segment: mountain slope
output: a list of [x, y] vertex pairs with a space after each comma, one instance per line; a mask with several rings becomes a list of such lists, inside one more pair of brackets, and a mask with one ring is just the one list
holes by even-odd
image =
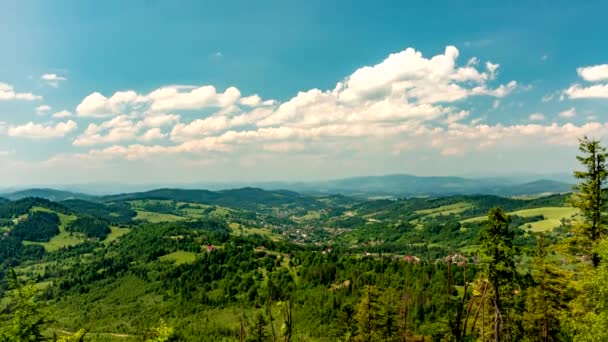
[[114, 195], [101, 197], [101, 200], [108, 202], [123, 201], [143, 199], [158, 199], [218, 205], [229, 207], [234, 207], [246, 209], [253, 209], [259, 206], [270, 207], [288, 205], [295, 205], [307, 207], [312, 206], [316, 206], [321, 204], [313, 198], [309, 196], [302, 195], [296, 192], [284, 190], [276, 190], [270, 191], [257, 188], [243, 188], [237, 189], [217, 191], [201, 190], [169, 189], [160, 189], [143, 192]]

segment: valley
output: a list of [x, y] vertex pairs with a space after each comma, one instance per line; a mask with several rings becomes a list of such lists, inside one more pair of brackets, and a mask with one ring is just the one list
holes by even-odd
[[[290, 302], [294, 311], [292, 338], [310, 341], [329, 341], [341, 338], [356, 324], [353, 314], [362, 295], [360, 289], [372, 283], [393, 295], [408, 293], [415, 298], [428, 298], [423, 302], [384, 298], [396, 311], [401, 305], [414, 313], [405, 315], [394, 312], [395, 319], [407, 326], [401, 333], [415, 339], [430, 335], [438, 326], [438, 318], [452, 315], [448, 305], [458, 292], [450, 293], [448, 279], [472, 278], [477, 271], [473, 268], [453, 267], [449, 273], [444, 259], [451, 255], [464, 255], [473, 259], [488, 210], [499, 205], [511, 215], [514, 243], [519, 250], [518, 267], [522, 274], [529, 274], [538, 232], [544, 232], [554, 240], [564, 236], [578, 216], [578, 211], [569, 206], [569, 194], [516, 198], [482, 195], [367, 200], [339, 195], [305, 195], [294, 192], [244, 188], [222, 191], [163, 189], [148, 192], [56, 201], [31, 196], [0, 203], [3, 235], [0, 241], [2, 275], [13, 268], [21, 282], [34, 284], [43, 297], [52, 318], [45, 331], [47, 335], [73, 333], [84, 327], [95, 341], [137, 341], [161, 322], [169, 322], [183, 341], [232, 341], [238, 338], [242, 328], [251, 329], [261, 311], [266, 317], [265, 329], [278, 333], [285, 323], [280, 306]], [[10, 297], [11, 289], [3, 282], [3, 297]], [[23, 225], [28, 227], [28, 235], [19, 235]], [[461, 283], [454, 291], [462, 291]]]

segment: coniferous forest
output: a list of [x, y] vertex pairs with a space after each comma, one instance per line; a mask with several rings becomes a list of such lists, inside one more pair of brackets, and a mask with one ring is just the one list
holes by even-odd
[[608, 273], [607, 206], [608, 152], [598, 140], [580, 139], [576, 187], [569, 193], [521, 198], [480, 195], [366, 200], [337, 195], [313, 195], [245, 188], [216, 193], [174, 189], [79, 200], [51, 201], [32, 197], [0, 203], [2, 234], [0, 238], [1, 306], [1, 340], [10, 341], [454, 341], [608, 341]]

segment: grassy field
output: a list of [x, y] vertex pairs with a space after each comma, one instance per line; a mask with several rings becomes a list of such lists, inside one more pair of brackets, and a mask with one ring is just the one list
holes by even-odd
[[108, 244], [116, 240], [130, 231], [128, 228], [123, 228], [112, 226], [111, 228], [110, 226], [111, 232], [106, 238], [104, 241], [105, 244]]
[[460, 213], [472, 207], [472, 204], [464, 202], [456, 203], [435, 208], [420, 210], [415, 211], [416, 213], [433, 217], [433, 216], [444, 215], [455, 214]]
[[152, 212], [148, 211], [140, 210], [136, 210], [137, 215], [136, 215], [135, 219], [143, 220], [147, 221], [151, 223], [168, 222], [173, 222], [187, 219], [184, 217], [169, 214]]
[[[66, 231], [65, 227], [77, 218], [76, 216], [57, 213], [60, 219], [60, 223], [59, 228], [60, 233], [52, 238], [47, 242], [39, 242], [23, 241], [24, 244], [37, 244], [41, 245], [45, 248], [47, 252], [52, 252], [64, 247], [78, 245], [84, 241], [84, 235], [77, 233], [73, 233]], [[46, 208], [34, 207], [31, 211], [39, 211], [54, 212]]]
[[197, 253], [182, 251], [177, 251], [172, 253], [161, 256], [161, 257], [158, 258], [163, 261], [172, 261], [174, 264], [179, 265], [181, 264], [194, 262], [196, 259]]
[[318, 211], [308, 211], [305, 215], [299, 216], [293, 216], [292, 219], [297, 222], [301, 222], [313, 220], [317, 220], [321, 218], [321, 213]]
[[[560, 219], [571, 219], [578, 213], [578, 209], [570, 207], [540, 207], [542, 208], [527, 209], [511, 212], [507, 214], [525, 217], [543, 215], [545, 219], [540, 221], [530, 223], [532, 231], [538, 232], [551, 230], [559, 226], [560, 226]], [[477, 222], [485, 220], [487, 216], [481, 216], [459, 221], [462, 223], [473, 222]], [[526, 228], [528, 224], [526, 224], [520, 228]]]

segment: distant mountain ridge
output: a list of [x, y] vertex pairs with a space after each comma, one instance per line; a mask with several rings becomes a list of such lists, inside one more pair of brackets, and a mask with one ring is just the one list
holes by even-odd
[[387, 175], [385, 176], [372, 176], [356, 177], [319, 182], [295, 183], [275, 183], [261, 184], [262, 188], [280, 188], [307, 193], [315, 192], [340, 194], [354, 196], [383, 195], [407, 197], [418, 196], [442, 196], [483, 194], [503, 196], [530, 195], [568, 192], [572, 191], [572, 185], [567, 183], [554, 180], [542, 179], [529, 182], [519, 182], [506, 178], [481, 178], [477, 179], [449, 176], [433, 176], [425, 177], [409, 175]]
[[194, 189], [192, 184], [183, 187], [164, 188], [110, 195], [98, 196], [83, 193], [47, 188], [35, 188], [0, 194], [0, 197], [13, 200], [29, 197], [39, 197], [55, 201], [78, 199], [93, 201], [114, 201], [147, 198], [170, 199], [178, 201], [190, 201], [223, 205], [247, 200], [263, 202], [272, 205], [306, 201], [307, 195], [332, 194], [366, 198], [377, 196], [404, 197], [468, 195], [481, 194], [503, 196], [533, 195], [570, 192], [573, 185], [561, 181], [546, 179], [524, 182], [506, 178], [470, 178], [450, 176], [418, 176], [403, 174], [395, 175], [355, 177], [317, 182], [269, 182], [246, 184], [248, 183], [214, 183], [197, 185], [199, 189]]
[[29, 189], [21, 190], [4, 194], [0, 194], [0, 197], [11, 200], [17, 200], [29, 197], [37, 197], [47, 199], [53, 201], [62, 201], [72, 199], [76, 199], [91, 200], [95, 198], [95, 196], [79, 193], [67, 191], [48, 188], [33, 188]]

